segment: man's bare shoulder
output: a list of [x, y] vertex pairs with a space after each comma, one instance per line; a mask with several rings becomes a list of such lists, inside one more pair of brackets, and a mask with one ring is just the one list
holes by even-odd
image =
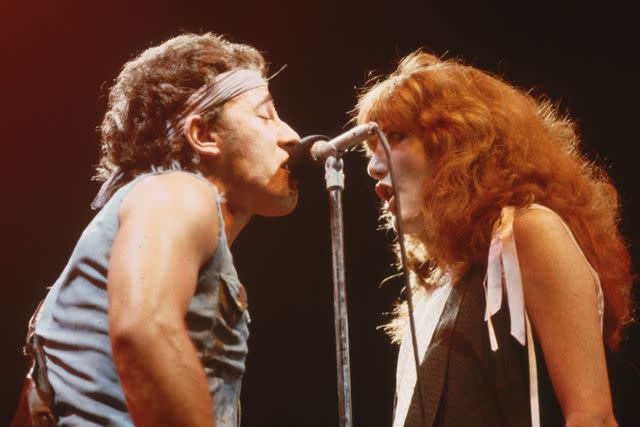
[[146, 226], [159, 227], [169, 236], [171, 235], [201, 239], [206, 236], [204, 245], [210, 248], [217, 243], [218, 219], [216, 193], [212, 187], [203, 179], [184, 172], [169, 172], [144, 178], [132, 188], [126, 196], [121, 206], [119, 216], [121, 223], [128, 222], [139, 223], [144, 222]]
[[210, 184], [192, 174], [181, 172], [171, 172], [150, 176], [143, 179], [132, 188], [124, 199], [121, 209], [121, 213], [134, 209], [157, 208], [173, 210], [177, 213], [181, 211], [198, 213], [215, 212], [217, 203], [215, 194]]

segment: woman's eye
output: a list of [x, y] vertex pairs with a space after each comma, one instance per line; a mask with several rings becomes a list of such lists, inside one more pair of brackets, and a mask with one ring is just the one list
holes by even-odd
[[398, 142], [402, 140], [406, 137], [404, 134], [397, 132], [389, 132], [386, 134], [387, 140], [388, 138], [389, 143], [394, 143]]

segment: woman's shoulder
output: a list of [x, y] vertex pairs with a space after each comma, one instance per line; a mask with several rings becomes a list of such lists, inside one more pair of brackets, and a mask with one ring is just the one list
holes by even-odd
[[556, 243], [560, 244], [564, 241], [570, 243], [574, 242], [568, 228], [560, 216], [551, 209], [541, 205], [531, 205], [527, 207], [517, 210], [514, 216], [513, 223], [513, 230], [518, 242], [519, 247], [524, 244], [529, 245], [536, 244], [549, 244]]
[[518, 241], [522, 240], [522, 244], [550, 242], [568, 237], [573, 241], [573, 236], [569, 229], [559, 215], [549, 208], [545, 206], [537, 204], [533, 204], [523, 208], [516, 208], [513, 206], [502, 207], [500, 219], [496, 222], [493, 232], [493, 237], [504, 241], [510, 238], [514, 233], [518, 235]]
[[[523, 277], [535, 278], [534, 283], [554, 283], [559, 278], [568, 275], [577, 275], [583, 277], [587, 283], [592, 275], [591, 268], [580, 247], [569, 228], [559, 215], [550, 209], [538, 205], [519, 210], [514, 217], [513, 226], [513, 233], [517, 249], [518, 258]], [[524, 282], [532, 282], [525, 279]]]

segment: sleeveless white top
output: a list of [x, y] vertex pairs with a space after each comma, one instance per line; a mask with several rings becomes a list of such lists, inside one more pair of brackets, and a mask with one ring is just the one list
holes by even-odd
[[[414, 316], [416, 328], [416, 337], [420, 364], [422, 364], [433, 334], [451, 290], [452, 286], [448, 276], [443, 284], [424, 292], [414, 294], [419, 296], [414, 305]], [[396, 406], [394, 412], [393, 427], [403, 427], [415, 387], [417, 374], [415, 366], [410, 329], [407, 322], [401, 341], [398, 357], [396, 376]]]
[[[527, 345], [528, 352], [532, 426], [536, 427], [540, 425], [539, 414], [536, 359], [530, 325], [525, 311], [522, 282], [513, 232], [513, 223], [516, 211], [512, 205], [502, 209], [501, 217], [494, 228], [488, 256], [488, 266], [485, 279], [486, 293], [486, 302], [485, 318], [489, 332], [491, 350], [496, 351], [499, 347], [490, 317], [501, 309], [503, 291], [506, 295], [510, 318], [511, 334], [521, 345]], [[451, 289], [451, 284], [448, 279], [444, 284], [435, 288], [414, 304], [414, 313], [418, 346], [419, 362], [422, 363], [433, 334]], [[410, 331], [408, 326], [403, 335], [399, 351], [396, 375], [396, 403], [393, 422], [393, 427], [403, 427], [416, 383], [416, 373]], [[538, 204], [534, 204], [518, 211], [519, 214], [531, 209], [539, 209], [548, 211], [558, 217], [572, 240], [576, 245], [587, 263], [594, 279], [597, 295], [596, 303], [602, 331], [604, 307], [604, 299], [598, 274], [591, 266], [570, 229], [558, 214], [546, 207]]]

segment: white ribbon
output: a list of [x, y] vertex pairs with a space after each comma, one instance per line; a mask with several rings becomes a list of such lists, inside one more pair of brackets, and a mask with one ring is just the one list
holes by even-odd
[[500, 221], [495, 228], [489, 250], [486, 281], [486, 302], [485, 319], [488, 328], [491, 348], [495, 352], [499, 348], [491, 318], [500, 309], [502, 302], [502, 287], [504, 286], [507, 297], [511, 329], [509, 333], [522, 345], [527, 344], [529, 371], [530, 404], [532, 427], [540, 427], [539, 403], [536, 360], [530, 323], [526, 314], [524, 303], [522, 280], [513, 230], [513, 225], [515, 209], [512, 205], [502, 209]]
[[503, 208], [500, 221], [494, 232], [494, 236], [491, 242], [489, 250], [486, 286], [486, 305], [485, 316], [488, 326], [492, 350], [496, 351], [499, 347], [496, 339], [491, 317], [500, 310], [502, 302], [502, 289], [504, 285], [507, 298], [511, 328], [511, 334], [521, 345], [525, 345], [525, 313], [522, 282], [513, 232], [513, 223], [515, 208], [511, 206]]

